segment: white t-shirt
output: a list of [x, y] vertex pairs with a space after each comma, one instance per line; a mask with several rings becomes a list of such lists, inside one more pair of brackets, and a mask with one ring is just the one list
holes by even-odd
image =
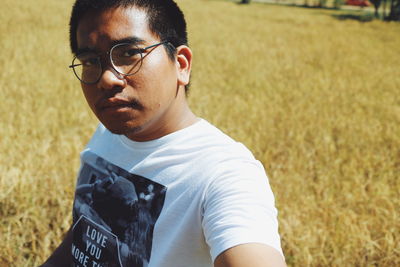
[[144, 142], [135, 142], [123, 136], [110, 133], [104, 126], [100, 125], [86, 148], [81, 154], [82, 164], [78, 179], [74, 207], [74, 235], [72, 249], [75, 266], [103, 266], [112, 262], [111, 266], [139, 266], [180, 267], [213, 266], [213, 262], [220, 253], [236, 245], [254, 242], [270, 245], [282, 253], [278, 231], [277, 211], [274, 204], [274, 198], [263, 167], [243, 145], [235, 141], [204, 120], [200, 120], [193, 125], [155, 140]]

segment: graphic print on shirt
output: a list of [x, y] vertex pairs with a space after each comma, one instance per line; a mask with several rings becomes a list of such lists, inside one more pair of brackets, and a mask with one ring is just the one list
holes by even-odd
[[154, 226], [162, 210], [167, 189], [166, 187], [148, 179], [131, 173], [111, 163], [87, 150], [82, 156], [83, 161], [76, 188], [73, 212], [73, 239], [72, 250], [73, 266], [80, 267], [117, 267], [146, 267], [150, 261]]

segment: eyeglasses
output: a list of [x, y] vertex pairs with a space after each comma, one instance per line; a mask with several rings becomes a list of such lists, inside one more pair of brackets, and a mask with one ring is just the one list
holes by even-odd
[[[167, 41], [159, 43], [142, 48], [137, 47], [135, 44], [129, 43], [121, 43], [113, 46], [108, 53], [112, 68], [118, 73], [125, 76], [135, 75], [141, 68], [143, 59], [157, 47], [163, 44], [170, 43]], [[75, 56], [69, 68], [72, 68], [75, 75], [82, 83], [89, 84], [94, 84], [98, 82], [103, 72], [103, 68], [100, 56], [94, 52], [84, 52]], [[145, 55], [143, 55], [149, 48], [154, 48]]]

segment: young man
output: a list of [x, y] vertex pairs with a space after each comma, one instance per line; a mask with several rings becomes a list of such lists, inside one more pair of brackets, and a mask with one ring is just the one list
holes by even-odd
[[204, 120], [196, 117], [187, 105], [186, 93], [191, 71], [192, 53], [187, 44], [186, 25], [183, 14], [172, 0], [77, 0], [72, 11], [70, 26], [71, 47], [75, 57], [71, 66], [81, 85], [88, 104], [101, 123], [82, 155], [82, 164], [78, 178], [73, 211], [73, 224], [64, 241], [43, 266], [158, 266], [162, 267], [231, 266], [285, 266], [278, 233], [277, 212], [274, 206], [274, 199], [263, 167], [244, 146], [234, 141]]

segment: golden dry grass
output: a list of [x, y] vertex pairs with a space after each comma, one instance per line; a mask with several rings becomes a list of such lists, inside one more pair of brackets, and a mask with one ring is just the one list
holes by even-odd
[[[188, 21], [191, 44], [195, 57], [190, 100], [193, 110], [248, 146], [266, 167], [276, 197], [284, 252], [289, 266], [400, 266], [400, 93], [400, 24], [375, 21], [364, 24], [353, 20], [339, 21], [332, 16], [334, 11], [295, 8], [254, 3], [245, 7], [226, 1], [180, 0]], [[67, 24], [72, 1], [18, 1], [4, 0], [0, 23], [0, 97], [2, 101], [0, 108], [0, 266], [35, 266], [44, 260], [57, 245], [70, 224], [75, 177], [79, 163], [79, 153], [96, 127], [96, 120], [87, 108], [77, 82], [68, 68], [71, 58], [68, 46]]]

